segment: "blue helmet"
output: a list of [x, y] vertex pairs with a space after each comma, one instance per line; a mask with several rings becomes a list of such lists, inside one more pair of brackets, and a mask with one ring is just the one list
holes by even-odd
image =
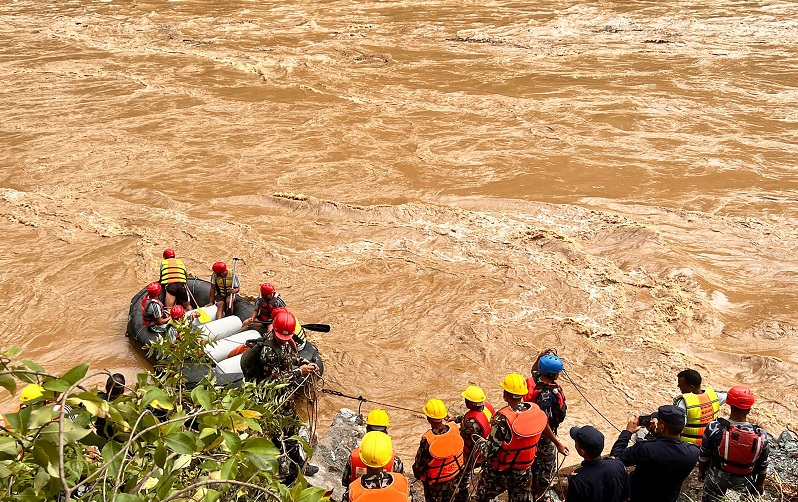
[[538, 368], [541, 374], [549, 375], [550, 374], [555, 374], [561, 372], [564, 368], [562, 360], [558, 356], [550, 354], [547, 354], [540, 358], [538, 364]]

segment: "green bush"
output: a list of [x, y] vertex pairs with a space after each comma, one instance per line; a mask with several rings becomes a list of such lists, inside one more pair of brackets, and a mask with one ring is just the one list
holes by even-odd
[[[183, 327], [180, 339], [173, 343], [162, 339], [149, 349], [173, 364], [160, 365], [152, 372], [139, 374], [134, 385], [129, 383], [124, 395], [110, 403], [99, 397], [96, 390], [85, 390], [83, 383], [111, 373], [104, 371], [89, 373], [89, 364], [82, 364], [61, 375], [51, 374], [34, 362], [19, 359], [20, 350], [15, 348], [0, 353], [0, 385], [13, 395], [21, 385], [38, 382], [45, 390], [45, 394], [17, 412], [5, 414], [5, 424], [0, 427], [0, 497], [24, 501], [81, 500], [126, 502], [160, 500], [207, 501], [260, 500], [309, 502], [324, 500], [324, 490], [308, 486], [302, 476], [291, 489], [280, 483], [277, 441], [288, 439], [282, 432], [298, 425], [295, 418], [280, 414], [282, 403], [291, 397], [284, 385], [243, 383], [239, 388], [215, 386], [210, 374], [192, 390], [187, 389], [183, 369], [206, 363], [200, 332]], [[112, 438], [108, 440], [95, 433], [93, 422], [101, 417], [109, 424]], [[72, 416], [53, 410], [56, 404], [72, 406]]]

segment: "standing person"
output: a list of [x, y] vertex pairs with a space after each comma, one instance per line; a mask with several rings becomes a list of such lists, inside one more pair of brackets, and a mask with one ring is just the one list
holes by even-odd
[[584, 459], [581, 464], [568, 478], [568, 486], [565, 502], [618, 502], [628, 499], [630, 494], [629, 481], [625, 466], [621, 461], [614, 459], [602, 459], [601, 455], [604, 448], [604, 435], [591, 425], [570, 428], [570, 435], [574, 442], [577, 453]]
[[656, 419], [655, 439], [648, 441], [638, 441], [628, 448], [629, 439], [639, 430], [637, 413], [632, 414], [625, 430], [621, 431], [619, 437], [611, 449], [610, 455], [622, 461], [624, 465], [636, 467], [630, 476], [631, 502], [676, 502], [683, 483], [695, 466], [699, 455], [698, 446], [680, 441], [680, 436], [685, 424], [685, 410], [673, 405], [667, 405], [658, 407], [658, 411], [652, 414], [652, 420]]
[[548, 425], [548, 418], [536, 404], [523, 402], [523, 397], [529, 393], [525, 378], [516, 372], [506, 376], [501, 383], [503, 398], [507, 405], [499, 411], [492, 420], [490, 433], [484, 447], [485, 464], [482, 471], [477, 488], [476, 497], [477, 502], [489, 502], [507, 490], [509, 502], [529, 502], [531, 498], [531, 470], [540, 437], [544, 435], [554, 443], [558, 451], [565, 456], [569, 451], [555, 436]]
[[[289, 384], [283, 390], [287, 393], [293, 393], [297, 386], [302, 384], [310, 373], [319, 370], [316, 365], [299, 356], [292, 341], [296, 325], [296, 319], [290, 311], [284, 310], [274, 317], [272, 333], [260, 339], [245, 351], [240, 359], [244, 379], [259, 382], [276, 382]], [[292, 462], [290, 471], [284, 482], [288, 486], [296, 477], [296, 471], [304, 466], [305, 476], [311, 476], [320, 470], [316, 465], [306, 464], [300, 453], [301, 447], [296, 440], [274, 441], [278, 447], [287, 449], [286, 453]], [[282, 412], [299, 420], [294, 400], [289, 397], [284, 401]], [[283, 435], [291, 437], [296, 434], [296, 430], [285, 430]]]
[[431, 428], [422, 437], [412, 468], [415, 477], [422, 481], [426, 502], [450, 502], [456, 491], [459, 478], [464, 464], [463, 453], [464, 443], [457, 425], [452, 422], [448, 424], [444, 423], [444, 419], [448, 416], [445, 405], [440, 399], [430, 399], [422, 409]]
[[496, 412], [492, 405], [486, 400], [486, 395], [480, 387], [472, 385], [467, 387], [461, 395], [465, 401], [465, 405], [468, 410], [464, 415], [452, 417], [453, 422], [460, 424], [460, 434], [464, 443], [464, 453], [465, 464], [456, 497], [454, 502], [467, 502], [470, 488], [469, 483], [471, 474], [475, 467], [481, 464], [482, 460], [481, 455], [475, 450], [475, 438], [480, 437], [485, 440], [490, 432], [490, 421]]
[[[343, 472], [342, 481], [345, 491], [342, 500], [348, 500], [348, 489], [349, 485], [367, 472], [368, 466], [364, 463], [360, 457], [360, 448], [358, 447], [352, 451]], [[374, 409], [368, 415], [366, 421], [366, 433], [374, 431], [386, 433], [390, 424], [388, 415], [384, 410], [378, 409]], [[402, 461], [399, 456], [392, 452], [391, 459], [382, 467], [385, 472], [393, 472], [399, 474], [404, 474], [404, 466]]]
[[754, 401], [754, 395], [748, 387], [740, 385], [731, 388], [728, 393], [726, 403], [730, 405], [731, 411], [729, 419], [719, 419], [710, 423], [705, 430], [701, 447], [699, 461], [699, 480], [704, 482], [702, 502], [714, 502], [723, 499], [728, 489], [755, 496], [764, 494], [764, 485], [769, 464], [769, 445], [766, 431], [759, 427], [748, 422], [747, 418]]
[[[532, 376], [527, 379], [528, 394], [524, 397], [524, 401], [535, 403], [548, 416], [548, 425], [556, 436], [558, 427], [565, 419], [567, 408], [565, 397], [562, 387], [557, 383], [557, 379], [564, 368], [562, 360], [554, 353], [554, 349], [546, 349], [540, 353], [531, 370]], [[541, 499], [551, 483], [551, 479], [556, 468], [557, 451], [554, 444], [545, 437], [541, 437], [538, 443], [535, 461], [532, 467], [533, 486], [532, 491], [534, 500]]]
[[182, 260], [176, 258], [174, 249], [166, 249], [163, 253], [163, 259], [160, 266], [160, 277], [159, 282], [165, 290], [165, 305], [167, 309], [176, 304], [182, 305], [187, 310], [191, 310], [187, 289], [186, 270]]
[[352, 502], [412, 502], [412, 493], [408, 479], [403, 475], [398, 473], [386, 472], [383, 466], [389, 464], [393, 451], [391, 438], [385, 433], [377, 431], [370, 431], [364, 436], [359, 447], [359, 458], [367, 467], [367, 472], [348, 485], [348, 497], [342, 500]]
[[231, 301], [231, 295], [234, 302], [234, 295], [238, 293], [240, 289], [240, 282], [238, 276], [228, 269], [224, 262], [216, 262], [212, 267], [211, 285], [209, 295], [209, 301], [206, 307], [216, 304], [217, 310], [216, 319], [220, 319], [224, 317]]
[[677, 385], [682, 394], [674, 398], [674, 405], [686, 410], [686, 424], [681, 437], [684, 442], [693, 443], [701, 446], [702, 436], [707, 425], [718, 418], [720, 407], [725, 403], [727, 394], [723, 392], [716, 392], [712, 387], [706, 386], [702, 389], [702, 377], [696, 370], [687, 369], [677, 373]]
[[244, 329], [252, 324], [260, 324], [264, 332], [267, 331], [272, 322], [276, 310], [282, 308], [288, 307], [285, 302], [272, 284], [265, 283], [260, 286], [260, 295], [256, 301], [252, 316], [243, 322]]
[[163, 303], [160, 301], [159, 296], [162, 290], [161, 285], [154, 281], [147, 286], [147, 294], [142, 300], [142, 323], [151, 331], [157, 333], [163, 333], [166, 328], [166, 324], [170, 319]]

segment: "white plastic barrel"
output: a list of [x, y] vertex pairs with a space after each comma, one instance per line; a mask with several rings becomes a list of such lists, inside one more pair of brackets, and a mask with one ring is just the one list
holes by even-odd
[[226, 359], [218, 363], [215, 370], [218, 382], [229, 382], [243, 377], [243, 373], [241, 369], [241, 361], [242, 355], [238, 355], [231, 358]]
[[204, 337], [211, 342], [228, 337], [229, 336], [240, 331], [242, 327], [242, 320], [236, 316], [229, 316], [221, 319], [215, 320], [202, 325], [199, 327], [203, 332]]
[[210, 344], [205, 347], [205, 353], [218, 363], [228, 358], [228, 354], [233, 350], [243, 344], [248, 340], [261, 338], [260, 332], [253, 330], [249, 330], [243, 332], [234, 334]]

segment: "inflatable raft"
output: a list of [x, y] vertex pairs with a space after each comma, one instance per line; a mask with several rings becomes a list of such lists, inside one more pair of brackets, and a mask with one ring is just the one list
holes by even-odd
[[[216, 313], [216, 307], [202, 307], [204, 314], [198, 319], [200, 328], [209, 342], [205, 349], [208, 359], [208, 364], [189, 369], [186, 373], [190, 386], [199, 382], [212, 366], [218, 385], [240, 382], [243, 378], [240, 362], [242, 356], [241, 347], [246, 341], [259, 338], [262, 334], [254, 329], [241, 332], [242, 320], [251, 317], [255, 304], [237, 296], [233, 306], [233, 314], [218, 320], [213, 320]], [[142, 299], [147, 295], [145, 287], [131, 299], [126, 335], [145, 357], [154, 365], [159, 362], [156, 356], [148, 354], [147, 347], [160, 335], [149, 330], [142, 322]], [[294, 338], [297, 344], [300, 356], [317, 365], [323, 374], [323, 362], [316, 346], [308, 340], [304, 329], [298, 321]], [[200, 305], [204, 305], [208, 302], [211, 283], [198, 278], [189, 278], [187, 284], [190, 292]]]

